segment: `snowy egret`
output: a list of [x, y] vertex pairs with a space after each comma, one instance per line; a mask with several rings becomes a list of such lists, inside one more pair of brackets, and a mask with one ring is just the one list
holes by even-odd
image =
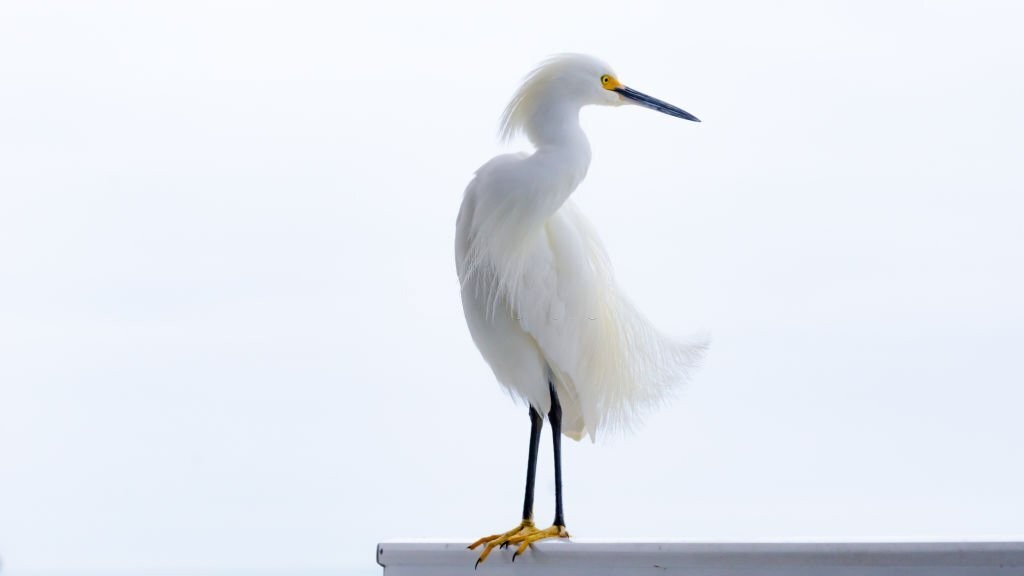
[[[568, 537], [562, 509], [560, 434], [578, 440], [607, 429], [629, 427], [644, 409], [658, 402], [685, 378], [704, 350], [704, 343], [679, 343], [662, 336], [617, 289], [609, 262], [596, 231], [569, 197], [586, 175], [591, 158], [590, 145], [577, 120], [582, 106], [636, 104], [691, 121], [700, 121], [688, 112], [623, 85], [608, 65], [590, 56], [570, 54], [552, 57], [529, 74], [504, 111], [500, 133], [506, 140], [523, 133], [535, 148], [532, 153], [499, 155], [482, 166], [468, 185], [457, 220], [455, 254], [465, 316], [474, 341], [500, 383], [528, 405], [531, 424], [526, 486], [522, 520], [514, 529], [478, 539], [469, 549], [484, 545], [477, 567], [495, 547], [517, 545], [513, 560], [532, 543], [545, 538]], [[553, 437], [556, 506], [553, 526], [540, 530], [533, 523], [533, 499], [537, 455], [544, 412], [548, 415]]]

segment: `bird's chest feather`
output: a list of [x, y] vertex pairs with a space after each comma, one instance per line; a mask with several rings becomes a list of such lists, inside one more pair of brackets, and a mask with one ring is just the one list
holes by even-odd
[[514, 258], [519, 263], [515, 268], [519, 278], [510, 284], [516, 288], [507, 295], [510, 307], [524, 329], [531, 332], [542, 327], [551, 328], [571, 326], [577, 331], [587, 317], [595, 317], [598, 300], [594, 290], [598, 282], [590, 265], [584, 241], [570, 219], [558, 212], [547, 221], [544, 227], [531, 234]]

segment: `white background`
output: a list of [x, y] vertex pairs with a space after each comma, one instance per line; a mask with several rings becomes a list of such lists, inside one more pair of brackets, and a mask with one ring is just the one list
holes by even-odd
[[[455, 215], [470, 173], [500, 149], [494, 139], [498, 116], [521, 76], [551, 52], [582, 51], [609, 60], [625, 83], [687, 109], [705, 121], [697, 125], [638, 108], [587, 109], [582, 116], [595, 153], [589, 177], [574, 196], [602, 232], [624, 289], [666, 333], [711, 332], [714, 344], [693, 385], [631, 436], [565, 446], [566, 515], [571, 532], [585, 537], [916, 537], [1007, 536], [1024, 533], [1024, 363], [1024, 232], [1022, 13], [1015, 3], [563, 3], [531, 3], [0, 3], [0, 548], [5, 574], [254, 574], [375, 573], [374, 543], [397, 537], [475, 537], [514, 526], [520, 513], [528, 427], [526, 411], [502, 394], [463, 325], [452, 251]], [[545, 434], [539, 471], [537, 523], [547, 524], [553, 508], [549, 437]]]

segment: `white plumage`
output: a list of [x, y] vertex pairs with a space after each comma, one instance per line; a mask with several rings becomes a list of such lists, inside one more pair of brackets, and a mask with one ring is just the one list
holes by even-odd
[[595, 229], [569, 197], [584, 178], [591, 160], [590, 147], [577, 119], [581, 106], [593, 104], [612, 105], [635, 103], [696, 120], [685, 112], [620, 85], [608, 65], [585, 55], [562, 55], [545, 62], [527, 77], [505, 111], [501, 131], [506, 139], [523, 132], [536, 149], [531, 153], [501, 155], [482, 165], [466, 189], [457, 222], [455, 253], [465, 315], [472, 337], [500, 383], [544, 414], [550, 409], [549, 381], [555, 385], [563, 410], [562, 433], [576, 440], [610, 429], [630, 427], [645, 409], [663, 400], [675, 387], [684, 382], [705, 348], [704, 342], [681, 344], [662, 335], [618, 290], [608, 258]]

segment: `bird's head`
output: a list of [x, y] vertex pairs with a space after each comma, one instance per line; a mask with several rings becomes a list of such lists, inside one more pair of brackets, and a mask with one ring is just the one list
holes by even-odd
[[626, 104], [639, 105], [683, 119], [699, 122], [697, 117], [677, 107], [633, 89], [623, 84], [610, 66], [597, 58], [580, 54], [563, 54], [547, 59], [528, 75], [507, 107], [503, 118], [502, 135], [508, 138], [520, 131], [530, 132], [530, 124], [539, 120], [536, 116], [562, 106], [578, 109], [586, 105], [598, 105], [617, 106]]

